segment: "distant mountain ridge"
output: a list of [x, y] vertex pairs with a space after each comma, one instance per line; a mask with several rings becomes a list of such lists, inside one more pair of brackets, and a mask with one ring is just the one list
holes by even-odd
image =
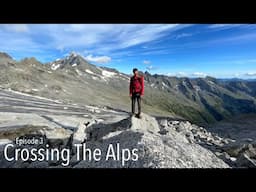
[[[50, 98], [62, 100], [66, 102], [76, 102], [82, 104], [102, 105], [128, 111], [130, 110], [130, 100], [128, 90], [130, 76], [113, 69], [106, 67], [101, 67], [91, 64], [78, 54], [72, 52], [68, 56], [43, 65], [42, 63], [33, 58], [26, 58], [20, 61], [15, 61], [7, 53], [0, 53], [0, 86], [5, 89], [9, 88], [18, 91]], [[196, 123], [211, 123], [237, 115], [247, 113], [256, 113], [256, 81], [250, 80], [241, 80], [237, 79], [231, 80], [216, 79], [212, 77], [198, 78], [193, 78], [169, 76], [155, 74], [153, 75], [146, 71], [143, 75], [145, 76], [145, 96], [143, 100], [143, 110], [149, 114], [175, 116], [184, 118]]]

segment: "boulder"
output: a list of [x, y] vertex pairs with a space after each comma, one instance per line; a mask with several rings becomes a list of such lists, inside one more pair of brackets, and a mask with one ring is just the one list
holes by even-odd
[[56, 128], [54, 129], [49, 129], [44, 131], [45, 137], [46, 135], [47, 143], [48, 143], [50, 147], [65, 147], [69, 144], [71, 137], [72, 133], [73, 132], [67, 129], [61, 128]]
[[85, 120], [87, 121], [81, 121], [78, 126], [77, 130], [74, 132], [73, 137], [72, 145], [77, 144], [79, 144], [83, 142], [87, 139], [86, 128], [89, 127], [95, 123], [95, 120], [89, 121]]
[[244, 153], [242, 154], [238, 157], [236, 162], [238, 167], [244, 167], [255, 168], [256, 166], [256, 161], [255, 159], [251, 159], [247, 154]]
[[167, 127], [168, 126], [168, 122], [167, 119], [162, 119], [164, 120], [160, 120], [159, 124], [163, 127]]

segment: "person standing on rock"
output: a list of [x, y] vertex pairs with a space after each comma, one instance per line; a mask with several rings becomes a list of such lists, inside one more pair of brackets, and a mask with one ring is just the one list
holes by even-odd
[[138, 113], [137, 115], [140, 119], [141, 117], [141, 98], [144, 94], [144, 80], [143, 76], [140, 76], [137, 68], [134, 68], [133, 71], [133, 75], [130, 80], [130, 84], [129, 88], [130, 94], [132, 105], [132, 116], [135, 116], [135, 104], [137, 100], [138, 108]]

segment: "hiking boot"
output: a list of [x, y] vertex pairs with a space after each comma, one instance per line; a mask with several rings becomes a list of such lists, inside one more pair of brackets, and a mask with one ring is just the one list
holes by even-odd
[[141, 114], [137, 114], [136, 117], [140, 119], [142, 118]]
[[129, 116], [134, 117], [136, 116], [135, 113], [130, 113], [132, 114]]

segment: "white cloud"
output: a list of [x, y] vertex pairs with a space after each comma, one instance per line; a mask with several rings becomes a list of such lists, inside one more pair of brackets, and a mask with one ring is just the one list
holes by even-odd
[[151, 65], [149, 66], [147, 66], [146, 69], [150, 71], [155, 70], [157, 70], [159, 68]]
[[29, 28], [27, 24], [4, 24], [0, 25], [0, 27], [2, 27], [6, 30], [12, 32], [28, 32], [29, 30]]
[[180, 39], [180, 38], [192, 36], [192, 34], [186, 33], [180, 33], [182, 34], [178, 34], [175, 38], [176, 39]]
[[153, 66], [151, 65], [147, 67], [146, 68], [146, 69], [151, 70], [153, 69]]
[[152, 62], [148, 60], [144, 60], [143, 63], [146, 64], [150, 64]]
[[86, 60], [90, 62], [101, 63], [107, 63], [111, 61], [111, 58], [107, 56], [97, 56], [89, 55], [85, 57]]
[[226, 28], [239, 27], [243, 25], [246, 25], [244, 24], [213, 24], [211, 25], [207, 28], [217, 29], [222, 28]]
[[[162, 41], [162, 38], [173, 32], [192, 25], [184, 24], [115, 24], [53, 24], [15, 24], [1, 25], [0, 23], [0, 48], [7, 51], [9, 50], [18, 51], [20, 55], [27, 55], [28, 52], [38, 52], [53, 53], [54, 51], [58, 51], [63, 54], [72, 50], [83, 53], [83, 55], [88, 55], [92, 54], [99, 55], [111, 55], [112, 58], [118, 59], [118, 58], [135, 56], [138, 52], [131, 51], [127, 54], [127, 48], [138, 45], [149, 47], [144, 43], [154, 43], [157, 41]], [[156, 46], [148, 48], [146, 53], [142, 52], [139, 54], [166, 54], [163, 49], [153, 53], [149, 52]], [[85, 54], [84, 50], [88, 50]]]
[[232, 24], [213, 24], [208, 26], [210, 27], [208, 28], [219, 28], [229, 26]]
[[191, 74], [191, 76], [196, 77], [206, 77], [208, 75], [206, 73], [200, 72], [195, 72]]
[[256, 78], [256, 72], [249, 72], [244, 75], [246, 76], [251, 76], [249, 77], [255, 76]]
[[163, 73], [163, 75], [170, 76], [175, 76], [175, 74], [170, 72], [166, 72], [168, 73]]
[[44, 45], [41, 45], [34, 42], [34, 41], [27, 37], [23, 36], [22, 37], [13, 35], [13, 33], [0, 33], [0, 50], [7, 52], [16, 52], [17, 55], [26, 53], [26, 57], [31, 56], [35, 56], [34, 54], [38, 53], [42, 53], [44, 50]]
[[221, 38], [215, 41], [215, 43], [232, 42], [232, 43], [235, 42], [242, 42], [254, 40], [256, 39], [256, 34], [254, 33], [248, 33], [240, 35], [227, 38]]
[[121, 48], [124, 48], [134, 46], [143, 43], [152, 41], [164, 36], [164, 32], [169, 30], [178, 27], [178, 24], [170, 24], [166, 25], [156, 24], [151, 24], [149, 25], [130, 25], [127, 29], [129, 30], [122, 31], [118, 37], [118, 39], [120, 43]]
[[70, 31], [75, 32], [83, 30], [84, 26], [85, 25], [77, 24], [70, 24], [69, 27], [68, 27], [63, 30], [68, 31]]
[[160, 50], [153, 50], [140, 52], [141, 55], [159, 55], [170, 54], [171, 51], [167, 49], [164, 49]]
[[187, 76], [187, 73], [183, 72], [180, 72], [176, 73], [176, 76], [179, 77], [183, 77]]
[[63, 25], [59, 24], [54, 26], [48, 25], [41, 25], [42, 31], [43, 31], [51, 36], [54, 47], [60, 47], [63, 49], [68, 48], [72, 49], [82, 47], [85, 49], [89, 49], [100, 54], [109, 54], [107, 53], [114, 50], [118, 50], [156, 40], [167, 35], [166, 31], [167, 32], [178, 30], [186, 27], [191, 25], [167, 24], [81, 24]]
[[182, 72], [172, 73], [166, 73], [166, 75], [170, 76], [185, 77], [206, 77], [207, 75], [207, 74], [200, 72], [195, 72], [190, 74], [190, 73], [183, 72], [181, 71]]

